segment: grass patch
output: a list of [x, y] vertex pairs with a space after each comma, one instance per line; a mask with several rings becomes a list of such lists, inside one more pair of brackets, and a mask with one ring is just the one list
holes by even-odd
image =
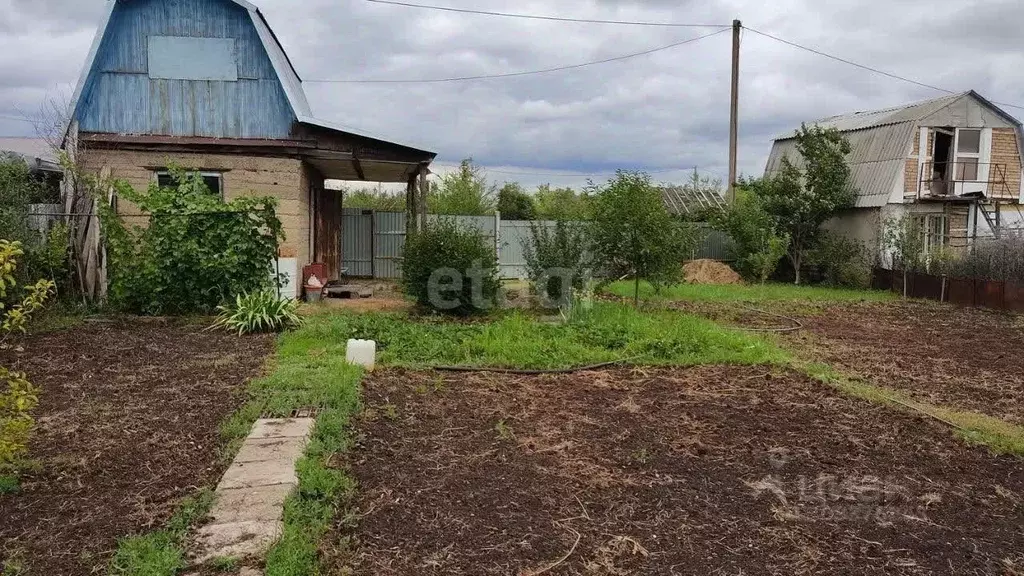
[[361, 369], [345, 362], [345, 341], [323, 341], [316, 336], [325, 317], [309, 318], [304, 327], [281, 336], [271, 372], [266, 376], [252, 382], [249, 387], [250, 401], [222, 426], [222, 434], [234, 451], [248, 433], [254, 420], [264, 413], [274, 416], [286, 416], [297, 408], [320, 407], [313, 435], [304, 455], [297, 464], [299, 487], [285, 502], [283, 536], [267, 555], [265, 570], [266, 576], [309, 575], [317, 572], [319, 542], [330, 526], [338, 507], [354, 489], [354, 482], [344, 472], [328, 465], [334, 455], [347, 449], [349, 439], [346, 429], [349, 419], [359, 408]]
[[[798, 301], [815, 302], [890, 301], [898, 298], [894, 293], [886, 291], [862, 290], [772, 283], [763, 285], [733, 285], [723, 286], [711, 285], [679, 284], [667, 286], [657, 292], [650, 283], [640, 282], [640, 297], [649, 300], [690, 301], [763, 302]], [[604, 291], [615, 296], [633, 298], [633, 281], [621, 281], [610, 284]]]
[[416, 318], [394, 313], [340, 313], [319, 317], [297, 335], [312, 354], [334, 355], [338, 346], [342, 355], [344, 346], [349, 338], [372, 339], [378, 342], [378, 362], [385, 365], [419, 368], [441, 365], [535, 369], [565, 368], [626, 359], [639, 364], [660, 365], [733, 364], [774, 364], [786, 362], [790, 356], [770, 340], [720, 326], [711, 321], [669, 310], [638, 311], [628, 306], [611, 303], [597, 303], [593, 310], [579, 314], [568, 323], [548, 323], [520, 312], [510, 312], [473, 322], [452, 322], [430, 317]]
[[153, 533], [121, 539], [115, 554], [110, 563], [109, 574], [116, 576], [171, 576], [176, 574], [187, 566], [183, 546], [190, 527], [205, 517], [213, 502], [214, 496], [213, 491], [207, 489], [183, 501], [164, 529]]
[[20, 481], [18, 476], [10, 474], [0, 474], [0, 495], [16, 494], [16, 493], [20, 492]]
[[876, 385], [846, 376], [826, 365], [818, 363], [794, 363], [794, 367], [848, 395], [875, 403], [884, 404], [904, 411], [922, 413], [944, 422], [949, 425], [956, 435], [971, 444], [986, 446], [995, 453], [1024, 456], [1024, 428], [987, 415], [976, 412], [961, 411], [917, 401], [901, 391]]

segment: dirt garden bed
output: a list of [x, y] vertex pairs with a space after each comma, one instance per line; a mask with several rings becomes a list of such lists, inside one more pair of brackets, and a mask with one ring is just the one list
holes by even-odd
[[436, 574], [472, 575], [779, 574], [1018, 574], [1024, 565], [1024, 459], [997, 456], [955, 440], [941, 424], [840, 395], [803, 376], [762, 367], [703, 367], [688, 369], [617, 370], [564, 376], [512, 377], [499, 375], [422, 373], [392, 370], [375, 374], [365, 382], [365, 412], [359, 424], [358, 445], [347, 463], [359, 484], [356, 527], [341, 523], [323, 544], [334, 572], [373, 575]]
[[793, 322], [772, 314], [781, 314], [798, 320], [803, 326], [801, 330], [780, 334], [783, 343], [807, 358], [824, 362], [852, 376], [858, 376], [876, 384], [904, 391], [916, 399], [937, 405], [980, 412], [1018, 424], [1024, 423], [1024, 319], [1014, 314], [921, 301], [831, 304], [789, 302], [757, 304], [758, 311], [741, 303], [697, 302], [675, 302], [672, 307], [731, 325], [758, 329], [794, 327]]
[[271, 337], [240, 338], [225, 333], [201, 331], [203, 327], [144, 322], [92, 323], [61, 332], [27, 338], [0, 353], [3, 365], [27, 372], [31, 381], [42, 390], [36, 415], [39, 427], [28, 454], [39, 466], [22, 477], [22, 492], [0, 497], [0, 557], [26, 567], [29, 575], [68, 575], [101, 573], [120, 538], [159, 527], [168, 519], [178, 501], [202, 487], [213, 486], [227, 464], [218, 458], [218, 424], [242, 404], [245, 381], [259, 374], [265, 357], [273, 350]]

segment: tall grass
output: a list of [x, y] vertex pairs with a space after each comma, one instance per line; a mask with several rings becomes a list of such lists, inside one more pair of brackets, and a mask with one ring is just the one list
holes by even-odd
[[[656, 300], [681, 301], [685, 300], [704, 301], [780, 302], [784, 301], [825, 302], [878, 301], [894, 300], [896, 296], [891, 292], [783, 284], [747, 285], [712, 285], [678, 284], [664, 287], [658, 292], [649, 283], [641, 282], [641, 299]], [[633, 282], [613, 282], [604, 290], [610, 294], [621, 297], [633, 297]]]
[[350, 338], [370, 339], [378, 341], [380, 364], [413, 368], [442, 365], [539, 369], [564, 368], [625, 359], [650, 365], [741, 364], [773, 363], [783, 361], [787, 356], [769, 340], [722, 327], [708, 320], [672, 311], [638, 311], [628, 306], [599, 302], [591, 311], [582, 313], [565, 323], [548, 323], [522, 313], [511, 313], [478, 322], [454, 323], [412, 318], [401, 314], [340, 314], [323, 317], [303, 330], [311, 337], [333, 345], [342, 344]]

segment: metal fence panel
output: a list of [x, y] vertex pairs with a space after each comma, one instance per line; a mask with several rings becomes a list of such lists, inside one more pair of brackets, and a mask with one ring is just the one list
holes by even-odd
[[[406, 214], [402, 212], [381, 212], [346, 208], [343, 212], [343, 227], [342, 266], [349, 276], [396, 279], [401, 277], [401, 267], [406, 231]], [[430, 214], [426, 217], [428, 223], [443, 219], [454, 219], [458, 225], [475, 228], [489, 245], [496, 246], [501, 278], [527, 279], [527, 272], [523, 243], [532, 240], [531, 221], [501, 221], [497, 216], [451, 216]], [[730, 241], [726, 234], [712, 230], [707, 225], [699, 224], [701, 228], [701, 241], [690, 256], [695, 259], [729, 260]], [[552, 229], [555, 225], [554, 221], [538, 221], [535, 223]]]
[[528, 273], [525, 256], [524, 243], [532, 243], [532, 231], [531, 224], [551, 228], [555, 226], [555, 221], [502, 221], [500, 228], [499, 258], [500, 274], [501, 278], [516, 279], [528, 279]]
[[712, 229], [709, 225], [701, 223], [697, 224], [699, 232], [699, 242], [690, 258], [694, 260], [701, 259], [708, 259], [722, 261], [729, 261], [732, 259], [731, 250], [731, 239], [726, 233]]
[[373, 218], [372, 212], [359, 209], [344, 209], [342, 217], [342, 232], [341, 267], [346, 270], [345, 275], [359, 277], [374, 277], [374, 265], [372, 253], [372, 240]]
[[401, 277], [401, 265], [406, 233], [406, 214], [402, 212], [375, 212], [374, 259], [376, 273], [375, 278], [396, 279]]

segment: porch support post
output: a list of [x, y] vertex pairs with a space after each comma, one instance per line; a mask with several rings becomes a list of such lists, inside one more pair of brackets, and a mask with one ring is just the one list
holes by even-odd
[[421, 229], [425, 227], [426, 223], [427, 209], [427, 197], [429, 193], [429, 183], [427, 179], [429, 170], [426, 164], [420, 166], [418, 173], [419, 177], [417, 211], [419, 220], [418, 225]]
[[409, 176], [407, 184], [406, 199], [406, 233], [409, 235], [416, 233], [419, 229], [416, 209], [418, 200], [417, 195], [417, 174], [414, 173]]

